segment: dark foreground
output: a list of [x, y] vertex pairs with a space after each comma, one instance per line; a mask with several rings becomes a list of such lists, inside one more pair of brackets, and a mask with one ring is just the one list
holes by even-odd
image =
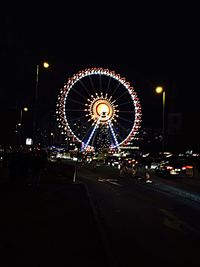
[[101, 230], [97, 220], [85, 186], [81, 183], [72, 183], [72, 173], [73, 169], [67, 172], [56, 164], [50, 164], [42, 177], [40, 186], [37, 190], [28, 186], [24, 187], [16, 185], [12, 187], [5, 176], [1, 172], [0, 196], [0, 266], [78, 266], [112, 266], [112, 261], [106, 248]]
[[127, 177], [120, 177], [118, 171], [104, 166], [96, 168], [90, 166], [78, 167], [75, 184], [73, 180], [75, 162], [64, 164], [60, 162], [49, 163], [43, 174], [38, 188], [31, 187], [29, 183], [25, 186], [17, 183], [13, 186], [9, 181], [9, 171], [0, 167], [0, 266], [91, 266], [104, 267], [111, 266], [130, 267], [134, 266], [141, 267], [149, 265], [155, 266], [188, 267], [199, 266], [199, 227], [200, 217], [199, 184], [194, 178], [186, 183], [179, 179], [175, 181], [163, 180], [152, 177], [153, 183], [148, 185], [143, 181], [134, 180]]

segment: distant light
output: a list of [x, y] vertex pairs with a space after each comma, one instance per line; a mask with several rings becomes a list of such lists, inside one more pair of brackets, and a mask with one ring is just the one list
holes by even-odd
[[29, 108], [25, 107], [22, 109], [26, 112], [29, 110], [27, 109]]
[[49, 63], [48, 62], [44, 62], [43, 65], [44, 68], [49, 68]]
[[163, 90], [164, 90], [162, 86], [158, 86], [159, 87], [156, 87], [155, 91], [157, 92], [155, 93], [159, 93], [158, 94], [163, 92]]
[[26, 138], [26, 145], [32, 145], [33, 144], [33, 140], [30, 138]]

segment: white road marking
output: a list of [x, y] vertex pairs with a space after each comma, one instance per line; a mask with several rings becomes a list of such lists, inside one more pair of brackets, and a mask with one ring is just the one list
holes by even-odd
[[105, 180], [105, 179], [100, 178], [99, 177], [97, 181], [102, 182], [106, 181]]
[[122, 185], [118, 183], [118, 179], [111, 179], [107, 178], [109, 179], [104, 179], [100, 177], [97, 179], [97, 181], [102, 182], [107, 182], [114, 185], [121, 186], [122, 186]]
[[116, 182], [108, 181], [110, 183], [118, 186], [122, 186], [122, 185]]
[[199, 234], [199, 232], [195, 229], [183, 221], [181, 220], [172, 213], [167, 210], [163, 209], [160, 209], [160, 210], [163, 214], [164, 215], [164, 219], [163, 224], [168, 227], [181, 232], [190, 231]]

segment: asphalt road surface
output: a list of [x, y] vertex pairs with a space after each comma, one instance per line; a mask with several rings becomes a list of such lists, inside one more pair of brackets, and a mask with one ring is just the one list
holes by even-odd
[[119, 170], [104, 166], [95, 167], [88, 166], [86, 167], [78, 168], [76, 179], [86, 184], [102, 229], [102, 233], [113, 260], [114, 266], [145, 266], [149, 265], [154, 266], [199, 266], [200, 258], [200, 203], [198, 195], [188, 192], [176, 189], [169, 185], [159, 182], [154, 179], [152, 183], [146, 183], [142, 180], [138, 180], [130, 177], [119, 177]]

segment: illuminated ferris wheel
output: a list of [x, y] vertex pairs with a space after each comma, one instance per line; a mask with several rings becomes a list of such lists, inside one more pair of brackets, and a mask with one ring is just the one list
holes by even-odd
[[140, 102], [134, 89], [127, 81], [118, 74], [107, 69], [99, 68], [90, 68], [79, 72], [71, 77], [61, 90], [58, 97], [57, 110], [56, 112], [58, 116], [59, 126], [68, 136], [71, 135], [76, 141], [81, 142], [82, 149], [86, 150], [92, 147], [96, 149], [104, 147], [108, 148], [117, 148], [120, 146], [129, 145], [132, 139], [136, 138], [141, 124], [141, 117], [142, 115]]

